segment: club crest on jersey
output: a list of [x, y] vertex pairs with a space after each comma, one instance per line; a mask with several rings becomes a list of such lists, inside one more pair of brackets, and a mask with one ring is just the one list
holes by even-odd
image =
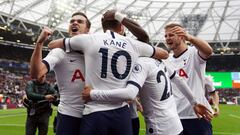
[[188, 59], [183, 59], [184, 66], [185, 64], [186, 66], [187, 60]]
[[134, 73], [137, 73], [142, 71], [142, 66], [139, 64], [135, 64], [133, 70]]

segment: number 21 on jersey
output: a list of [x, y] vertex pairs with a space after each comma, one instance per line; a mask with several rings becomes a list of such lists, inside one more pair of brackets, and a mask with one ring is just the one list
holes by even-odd
[[[165, 78], [164, 79], [165, 84], [163, 85], [165, 85], [164, 90], [164, 91], [160, 100], [161, 101], [162, 101], [166, 99], [172, 95], [171, 85], [169, 82], [169, 78], [168, 80], [164, 71], [160, 70], [159, 72], [158, 70], [157, 77], [156, 78], [158, 83], [162, 83], [161, 77]], [[170, 86], [168, 85], [170, 84]]]

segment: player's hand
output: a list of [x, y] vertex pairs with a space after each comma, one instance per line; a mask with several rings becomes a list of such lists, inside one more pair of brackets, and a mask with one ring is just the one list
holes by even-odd
[[102, 22], [109, 20], [115, 20], [114, 15], [115, 17], [116, 10], [108, 10], [108, 11], [104, 13], [102, 18]]
[[49, 101], [50, 102], [54, 101], [55, 99], [54, 95], [47, 94], [49, 95], [45, 95], [45, 99]]
[[84, 102], [88, 102], [92, 100], [90, 94], [90, 93], [92, 89], [90, 86], [85, 86], [84, 89], [81, 94], [82, 95], [82, 99], [86, 101]]
[[137, 108], [137, 112], [138, 111], [142, 113], [143, 113], [143, 108], [140, 102], [139, 102], [137, 98], [135, 100]]
[[195, 104], [194, 106], [194, 110], [199, 119], [202, 118], [203, 118], [208, 121], [211, 121], [213, 117], [213, 116], [212, 112], [203, 105], [201, 104]]
[[47, 40], [49, 36], [53, 34], [53, 30], [49, 29], [51, 28], [45, 27], [44, 27], [41, 32], [38, 38], [36, 43], [42, 44], [43, 43]]
[[174, 26], [176, 27], [171, 28], [171, 32], [172, 32], [178, 35], [179, 36], [184, 38], [185, 40], [190, 41], [192, 38], [192, 34], [191, 36], [188, 32], [187, 33], [185, 29], [179, 26]]
[[220, 113], [220, 111], [219, 106], [216, 105], [212, 107], [214, 111], [214, 116], [217, 117]]

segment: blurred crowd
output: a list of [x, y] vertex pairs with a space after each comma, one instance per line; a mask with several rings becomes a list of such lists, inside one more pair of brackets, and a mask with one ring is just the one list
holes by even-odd
[[[16, 108], [23, 107], [22, 101], [23, 97], [25, 94], [25, 90], [26, 84], [31, 78], [28, 73], [28, 63], [22, 62], [13, 61], [9, 60], [0, 59], [0, 109], [7, 108]], [[47, 78], [48, 81], [53, 84], [55, 81], [55, 79], [54, 74], [50, 74]]]
[[226, 88], [225, 89], [221, 89], [217, 90], [219, 91], [219, 98], [220, 96], [219, 100], [219, 103], [226, 104], [236, 104], [235, 97], [240, 96], [240, 89], [236, 89]]

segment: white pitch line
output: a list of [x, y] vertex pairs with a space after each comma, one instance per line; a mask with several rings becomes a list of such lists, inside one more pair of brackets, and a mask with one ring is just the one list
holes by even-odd
[[240, 116], [234, 115], [233, 114], [229, 114], [229, 116], [240, 119]]
[[[25, 124], [0, 124], [0, 126], [9, 126], [12, 127], [10, 126], [19, 127], [25, 127]], [[52, 128], [54, 126], [50, 125], [48, 126]]]
[[16, 115], [8, 115], [0, 116], [0, 118], [15, 117], [18, 116], [23, 116], [27, 114], [18, 114]]
[[25, 127], [25, 125], [23, 124], [0, 124], [0, 126], [8, 126], [21, 127]]

